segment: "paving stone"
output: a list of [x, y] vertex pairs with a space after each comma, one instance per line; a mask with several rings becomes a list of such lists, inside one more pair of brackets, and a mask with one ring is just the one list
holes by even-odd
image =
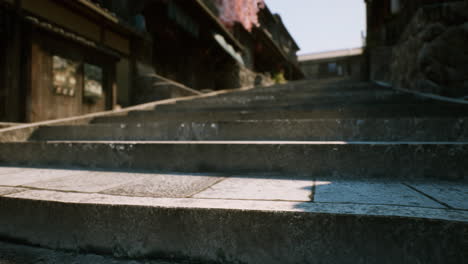
[[282, 179], [260, 178], [234, 177], [225, 180], [194, 196], [196, 198], [238, 199], [265, 200], [305, 201], [310, 201], [312, 192], [313, 180], [290, 180]]
[[337, 203], [375, 204], [411, 206], [438, 208], [446, 208], [442, 205], [432, 200], [404, 185], [399, 183], [368, 181], [326, 180], [319, 180], [315, 182], [314, 202]]
[[468, 183], [458, 183], [440, 182], [435, 183], [410, 183], [409, 185], [422, 192], [454, 208], [468, 210]]
[[468, 211], [464, 210], [457, 210], [442, 208], [413, 207], [394, 205], [364, 204], [340, 203], [323, 203], [292, 201], [239, 200], [208, 199], [186, 198], [173, 198], [139, 197], [119, 196], [94, 193], [75, 193], [55, 191], [37, 190], [32, 190], [13, 194], [6, 196], [12, 198], [50, 202], [89, 204], [94, 206], [103, 205], [117, 205], [168, 208], [207, 209], [229, 209], [247, 211], [292, 212], [346, 215], [389, 216], [434, 219], [468, 222]]
[[68, 177], [55, 179], [23, 185], [24, 186], [45, 189], [69, 191], [86, 192], [98, 192], [117, 187], [147, 177], [149, 174], [137, 173], [113, 172], [94, 171], [90, 171], [83, 174], [71, 176]]
[[86, 173], [88, 171], [78, 170], [74, 170], [52, 169], [34, 169], [29, 168], [25, 169], [22, 169], [15, 172], [13, 171], [8, 174], [0, 174], [0, 185], [13, 186], [17, 186], [55, 179], [80, 174]]
[[0, 187], [0, 196], [5, 195], [7, 195], [23, 191], [26, 189], [18, 188], [4, 187]]
[[104, 264], [184, 264], [181, 262], [171, 262], [152, 260], [142, 260], [120, 259], [114, 258], [110, 256], [103, 256], [92, 254], [83, 254], [58, 251], [47, 249], [2, 242], [0, 242], [0, 264], [53, 264], [74, 263], [78, 264], [81, 263]]
[[0, 175], [7, 174], [9, 174], [19, 172], [25, 169], [26, 168], [14, 167], [4, 167], [0, 166]]
[[199, 192], [222, 180], [223, 177], [197, 175], [193, 174], [156, 174], [136, 181], [126, 185], [104, 191], [102, 193], [108, 194], [130, 196], [161, 197], [187, 197]]

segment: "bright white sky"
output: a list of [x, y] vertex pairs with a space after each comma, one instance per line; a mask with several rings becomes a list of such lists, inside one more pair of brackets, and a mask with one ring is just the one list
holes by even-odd
[[325, 51], [349, 48], [361, 47], [363, 42], [361, 35], [361, 31], [365, 34], [366, 22], [364, 0], [265, 0], [268, 6], [273, 13], [279, 13], [289, 31], [295, 39], [301, 49], [298, 54], [303, 54], [315, 52]]

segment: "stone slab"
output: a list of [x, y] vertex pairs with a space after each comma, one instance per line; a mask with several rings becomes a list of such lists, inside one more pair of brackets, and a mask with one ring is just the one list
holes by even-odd
[[454, 208], [468, 210], [468, 183], [466, 182], [462, 184], [458, 183], [442, 182], [436, 183], [409, 183], [409, 185], [418, 190]]
[[154, 174], [141, 179], [135, 180], [128, 184], [124, 185], [101, 192], [107, 194], [130, 196], [149, 197], [189, 197], [223, 180], [223, 177], [199, 175], [193, 174]]
[[331, 203], [342, 203], [367, 204], [399, 205], [404, 206], [411, 206], [435, 208], [445, 208], [445, 206], [434, 201], [400, 183], [364, 181], [331, 180], [327, 181], [322, 179], [315, 182], [314, 199], [315, 202]]
[[126, 259], [120, 259], [109, 256], [101, 255], [70, 252], [66, 252], [55, 250], [9, 243], [4, 242], [0, 242], [0, 264], [62, 264], [66, 263], [83, 264], [89, 263], [94, 264], [183, 264], [183, 263], [172, 261], [146, 260]]
[[220, 109], [216, 111], [177, 111], [137, 111], [131, 112], [126, 116], [112, 116], [95, 118], [92, 123], [146, 123], [164, 120], [201, 121], [251, 120], [270, 120], [287, 119], [292, 120], [312, 118], [348, 118], [405, 117], [427, 117], [432, 116], [463, 117], [467, 116], [467, 107], [463, 105], [458, 105], [437, 103], [426, 103], [420, 102], [411, 104], [369, 105], [357, 105], [342, 107], [331, 107], [304, 109], [288, 109], [274, 108], [249, 110], [245, 110]]
[[27, 168], [16, 171], [13, 171], [8, 174], [0, 174], [0, 181], [1, 185], [10, 186], [19, 186], [44, 181], [60, 178], [66, 177], [79, 174], [85, 173], [87, 172], [83, 170], [49, 169], [40, 169]]
[[[0, 196], [5, 195], [7, 195], [19, 192], [26, 190], [21, 188], [4, 187], [0, 187]], [[0, 184], [1, 186], [1, 181]]]
[[366, 177], [385, 178], [404, 178], [408, 179], [429, 178], [461, 179], [466, 176], [468, 165], [465, 158], [468, 154], [468, 142], [389, 142], [303, 141], [147, 141], [134, 142], [130, 141], [83, 141], [64, 141], [62, 142], [44, 142], [4, 143], [0, 144], [0, 164], [22, 166], [52, 166], [111, 169], [116, 170], [148, 170], [162, 172], [195, 173], [218, 173], [240, 175], [246, 173], [271, 174], [309, 177], [314, 176], [334, 176], [358, 178]]
[[113, 206], [123, 205], [141, 207], [181, 208], [204, 209], [213, 209], [276, 212], [320, 213], [338, 215], [385, 216], [392, 217], [403, 217], [464, 222], [468, 223], [468, 212], [465, 210], [461, 210], [442, 208], [433, 208], [412, 206], [373, 204], [358, 204], [347, 202], [325, 203], [316, 202], [286, 201], [246, 200], [205, 199], [197, 198], [179, 198], [157, 197], [136, 197], [120, 195], [112, 195], [101, 193], [74, 193], [58, 191], [40, 190], [28, 190], [21, 192], [15, 193], [3, 196], [7, 198], [21, 199], [35, 201], [44, 201], [77, 204], [91, 204]]
[[19, 172], [23, 170], [24, 170], [24, 168], [16, 167], [8, 167], [0, 166], [0, 175], [6, 174], [10, 174]]
[[259, 200], [274, 200], [297, 201], [311, 201], [313, 181], [311, 180], [294, 180], [265, 178], [231, 177], [217, 184], [212, 186], [206, 190], [195, 195], [194, 198], [226, 199]]
[[464, 263], [466, 243], [465, 234], [468, 230], [468, 211], [460, 210], [382, 205], [305, 203], [301, 202], [226, 200], [182, 198], [148, 198], [115, 196], [111, 195], [55, 192], [35, 190], [11, 195], [7, 197], [0, 197], [0, 232], [4, 237], [28, 242], [36, 245], [74, 251], [89, 250], [126, 257], [150, 258], [155, 257], [167, 257], [194, 263], [286, 264], [311, 262], [328, 263], [379, 263], [387, 264], [402, 263]]
[[468, 141], [468, 119], [464, 118], [387, 118], [359, 119], [319, 119], [281, 120], [245, 120], [209, 122], [197, 122], [165, 121], [141, 124], [132, 123], [126, 124], [102, 124], [71, 126], [56, 126], [42, 127], [35, 131], [30, 140], [62, 141], [67, 140], [202, 140], [314, 140], [322, 141], [335, 140], [352, 141], [356, 140], [365, 141], [452, 141]]
[[83, 174], [37, 182], [26, 184], [22, 186], [44, 189], [68, 191], [87, 192], [98, 192], [124, 185], [148, 177], [148, 174], [140, 173], [112, 172], [96, 171], [89, 171], [83, 173]]

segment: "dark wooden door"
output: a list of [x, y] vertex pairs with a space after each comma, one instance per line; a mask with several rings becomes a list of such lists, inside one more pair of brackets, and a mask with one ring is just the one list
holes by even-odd
[[7, 93], [6, 80], [6, 69], [5, 65], [6, 49], [6, 40], [8, 39], [6, 11], [2, 5], [0, 5], [0, 122], [6, 118], [6, 97]]

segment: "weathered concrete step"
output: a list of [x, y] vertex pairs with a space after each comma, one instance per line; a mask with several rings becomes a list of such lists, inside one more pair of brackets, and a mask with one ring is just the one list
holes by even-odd
[[153, 123], [137, 124], [133, 123], [125, 124], [102, 124], [71, 126], [43, 126], [34, 132], [30, 140], [122, 140], [145, 141], [158, 140], [268, 140], [343, 141], [468, 141], [468, 118], [397, 118], [393, 119], [315, 119], [293, 120], [269, 120], [198, 122], [162, 121]]
[[334, 81], [314, 81], [306, 80], [304, 81], [296, 81], [284, 84], [279, 85], [275, 85], [267, 87], [258, 87], [245, 91], [246, 92], [260, 93], [265, 92], [265, 93], [278, 92], [298, 92], [317, 91], [315, 92], [324, 91], [324, 92], [333, 90], [338, 91], [346, 91], [372, 88], [378, 89], [385, 88], [376, 84], [366, 82], [358, 82], [342, 81], [338, 82]]
[[293, 91], [287, 90], [281, 91], [277, 91], [266, 88], [257, 88], [249, 90], [243, 91], [235, 91], [206, 98], [228, 98], [245, 96], [246, 97], [254, 97], [277, 96], [314, 96], [339, 94], [362, 93], [368, 92], [372, 93], [396, 91], [388, 88], [377, 87], [373, 86], [356, 86], [354, 87], [330, 87], [326, 89], [322, 90], [315, 90]]
[[289, 120], [298, 119], [329, 118], [387, 118], [410, 117], [464, 117], [468, 116], [468, 107], [461, 105], [454, 105], [431, 103], [419, 103], [417, 104], [396, 104], [366, 105], [339, 107], [318, 107], [315, 109], [304, 110], [284, 109], [257, 109], [248, 111], [244, 111], [224, 109], [219, 109], [215, 111], [156, 111], [152, 110], [148, 111], [134, 111], [129, 113], [128, 116], [111, 116], [95, 118], [92, 123], [144, 123], [165, 120], [198, 121], [218, 121], [241, 120], [272, 120], [285, 119]]
[[358, 96], [341, 96], [299, 97], [294, 99], [282, 98], [278, 99], [264, 98], [257, 100], [253, 99], [227, 100], [212, 98], [214, 99], [204, 99], [189, 101], [185, 101], [173, 104], [169, 104], [159, 105], [154, 108], [158, 111], [181, 110], [216, 109], [251, 109], [274, 108], [309, 108], [325, 106], [326, 107], [336, 107], [348, 105], [369, 104], [401, 104], [422, 102], [422, 100], [411, 95], [401, 94], [397, 94], [390, 92], [383, 95], [365, 94]]
[[291, 95], [276, 95], [250, 96], [246, 95], [225, 97], [213, 97], [203, 98], [187, 101], [182, 101], [175, 104], [178, 105], [240, 105], [263, 104], [286, 104], [328, 102], [332, 103], [342, 101], [379, 100], [383, 100], [387, 99], [392, 100], [401, 100], [405, 101], [406, 98], [411, 98], [416, 100], [416, 97], [409, 95], [404, 95], [392, 92], [393, 91], [385, 91], [387, 92], [369, 93], [353, 93], [339, 94], [321, 95], [321, 96], [297, 94]]
[[468, 143], [463, 142], [328, 142], [280, 141], [276, 142], [264, 141], [159, 141], [137, 142], [114, 141], [102, 142], [60, 141], [56, 142], [17, 142], [0, 144], [0, 164], [11, 165], [39, 166], [44, 165], [90, 167], [118, 169], [141, 169], [179, 172], [262, 173], [277, 173], [295, 175], [334, 175], [348, 177], [398, 177], [409, 178], [432, 177], [449, 179], [465, 177], [468, 166], [466, 159], [468, 155]]
[[174, 261], [152, 260], [147, 259], [143, 260], [142, 259], [120, 258], [107, 255], [100, 255], [98, 251], [96, 254], [91, 254], [54, 250], [40, 247], [9, 242], [0, 242], [0, 263], [5, 264], [62, 264], [67, 263], [84, 264], [88, 263], [95, 264], [185, 264], [182, 262]]
[[468, 218], [467, 211], [446, 209], [363, 204], [253, 201], [200, 199], [178, 199], [139, 197], [130, 197], [50, 191], [33, 190], [14, 193], [0, 198], [0, 237], [49, 248], [80, 252], [92, 252], [130, 258], [155, 258], [186, 263], [234, 263], [257, 264], [332, 263], [382, 263], [387, 264], [402, 263], [406, 264], [421, 263], [465, 263], [468, 256], [467, 247]]

